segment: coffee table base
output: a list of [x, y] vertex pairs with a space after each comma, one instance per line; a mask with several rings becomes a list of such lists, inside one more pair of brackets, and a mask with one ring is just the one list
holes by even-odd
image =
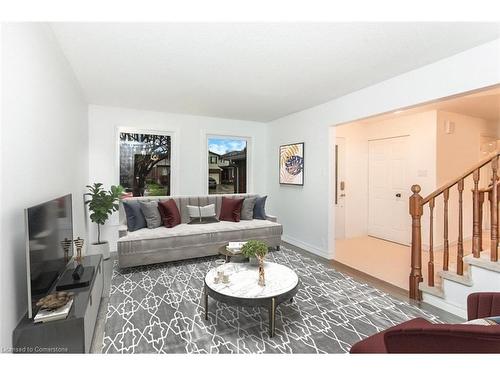
[[205, 284], [204, 291], [205, 320], [208, 320], [208, 297], [209, 295], [214, 299], [220, 302], [246, 307], [264, 307], [268, 308], [269, 318], [269, 334], [271, 338], [275, 336], [275, 318], [277, 306], [283, 302], [288, 301], [293, 304], [293, 298], [297, 292], [298, 284], [295, 288], [283, 294], [269, 298], [258, 298], [260, 299], [242, 298], [230, 297], [216, 292], [209, 288]]

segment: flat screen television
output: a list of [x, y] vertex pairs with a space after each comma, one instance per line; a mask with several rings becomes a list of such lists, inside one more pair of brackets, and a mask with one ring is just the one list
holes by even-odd
[[[26, 209], [25, 210], [27, 279], [28, 291], [28, 317], [32, 318], [36, 312], [36, 302], [41, 298], [47, 295], [66, 268], [67, 264], [73, 256], [73, 241], [72, 196], [69, 194]], [[67, 244], [63, 245], [66, 239]]]

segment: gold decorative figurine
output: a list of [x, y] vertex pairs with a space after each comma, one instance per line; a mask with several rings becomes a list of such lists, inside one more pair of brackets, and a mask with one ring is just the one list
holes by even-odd
[[261, 286], [265, 286], [265, 282], [264, 265], [264, 260], [265, 256], [261, 256], [257, 255], [258, 262], [259, 266], [259, 276], [258, 285]]
[[84, 244], [84, 240], [79, 237], [75, 240], [74, 241], [77, 251], [76, 261], [79, 262], [81, 262], [82, 256], [82, 249]]
[[72, 244], [72, 240], [70, 240], [67, 238], [64, 239], [64, 240], [60, 242], [64, 252], [64, 259], [66, 263], [69, 261], [69, 248], [70, 248]]

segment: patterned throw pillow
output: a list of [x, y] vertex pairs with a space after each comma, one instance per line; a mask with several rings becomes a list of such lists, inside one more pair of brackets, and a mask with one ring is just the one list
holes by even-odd
[[211, 204], [206, 206], [193, 206], [187, 205], [188, 211], [190, 218], [190, 222], [187, 224], [204, 224], [218, 222], [215, 211], [215, 204]]
[[496, 316], [494, 317], [489, 317], [476, 319], [465, 322], [461, 323], [463, 324], [478, 325], [487, 325], [485, 326], [492, 325], [496, 325], [500, 324], [500, 316]]
[[140, 201], [140, 207], [147, 224], [147, 228], [152, 229], [160, 227], [162, 225], [162, 221], [158, 207], [158, 203], [155, 201]]

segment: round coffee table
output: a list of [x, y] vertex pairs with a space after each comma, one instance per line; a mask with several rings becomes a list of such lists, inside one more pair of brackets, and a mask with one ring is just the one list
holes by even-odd
[[[218, 301], [237, 306], [254, 307], [264, 307], [268, 308], [269, 314], [269, 333], [272, 338], [275, 334], [275, 314], [277, 306], [283, 302], [288, 301], [293, 302], [293, 298], [297, 292], [299, 284], [299, 279], [296, 273], [288, 267], [278, 264], [266, 261], [264, 265], [265, 279], [266, 286], [258, 286], [258, 267], [245, 263], [228, 263], [210, 270], [205, 277], [204, 293], [205, 315], [205, 320], [208, 320], [208, 295]], [[214, 279], [220, 269], [229, 276], [229, 283], [215, 283]]]

